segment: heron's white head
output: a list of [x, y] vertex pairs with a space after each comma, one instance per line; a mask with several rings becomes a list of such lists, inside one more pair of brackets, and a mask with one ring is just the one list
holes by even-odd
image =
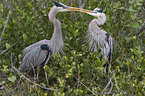
[[50, 19], [51, 23], [57, 13], [60, 12], [65, 12], [70, 10], [67, 10], [67, 6], [63, 5], [65, 4], [54, 2], [56, 1], [53, 1], [55, 5], [52, 7], [48, 15], [49, 17], [49, 21]]
[[95, 15], [94, 13], [93, 16], [97, 17], [97, 24], [99, 25], [103, 25], [106, 21], [106, 15], [104, 14], [102, 9], [96, 8], [94, 10]]
[[78, 11], [86, 13], [93, 16], [97, 17], [97, 21], [96, 19], [98, 25], [103, 25], [106, 21], [106, 15], [104, 14], [102, 9], [96, 8], [95, 7], [94, 11], [83, 9], [81, 8], [71, 7], [64, 5], [64, 4], [53, 1], [58, 10], [58, 12], [72, 11]]

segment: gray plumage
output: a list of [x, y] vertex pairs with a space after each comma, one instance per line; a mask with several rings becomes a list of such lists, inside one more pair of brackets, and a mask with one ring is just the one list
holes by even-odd
[[[40, 66], [44, 60], [47, 61], [45, 63], [46, 65], [48, 61], [52, 54], [56, 54], [60, 52], [62, 52], [63, 46], [64, 46], [63, 42], [62, 35], [61, 25], [58, 19], [55, 18], [57, 17], [55, 17], [57, 13], [61, 11], [61, 13], [63, 9], [59, 7], [53, 6], [50, 11], [48, 15], [49, 17], [50, 22], [52, 22], [54, 26], [54, 32], [52, 38], [49, 40], [42, 40], [31, 45], [25, 48], [23, 52], [23, 56], [24, 56], [21, 65], [20, 63], [20, 67], [17, 69], [21, 72], [24, 72], [28, 70], [33, 66], [34, 67]], [[49, 48], [50, 52], [47, 51], [49, 50], [45, 50], [41, 49], [41, 45], [44, 45], [42, 44], [47, 44]], [[47, 57], [48, 54], [48, 58], [45, 57]], [[46, 60], [44, 59], [48, 59]]]
[[[97, 19], [93, 19], [89, 24], [89, 25], [86, 38], [87, 38], [87, 42], [89, 42], [89, 49], [93, 52], [99, 51], [98, 50], [98, 46], [100, 50], [103, 54], [103, 56], [101, 57], [106, 58], [104, 59], [108, 62], [104, 65], [105, 67], [105, 69], [107, 69], [109, 65], [110, 59], [113, 49], [113, 38], [105, 31], [98, 27], [99, 25], [103, 25], [106, 21], [106, 17], [104, 13], [100, 13], [98, 12], [94, 15], [98, 18]], [[94, 12], [96, 10], [95, 8]]]
[[105, 57], [108, 57], [108, 55], [111, 49], [111, 54], [113, 49], [112, 42], [113, 42], [113, 38], [109, 35], [109, 37], [107, 36], [107, 32], [103, 30], [96, 25], [96, 19], [94, 19], [90, 22], [89, 27], [87, 33], [87, 37], [89, 44], [90, 50], [94, 52], [96, 52], [98, 50], [98, 46], [100, 48], [103, 53]]

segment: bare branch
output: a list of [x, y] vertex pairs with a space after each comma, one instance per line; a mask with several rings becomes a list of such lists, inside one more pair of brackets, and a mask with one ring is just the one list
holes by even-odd
[[111, 80], [111, 87], [109, 91], [109, 92], [103, 94], [110, 94], [113, 88], [114, 84]]
[[[53, 89], [44, 87], [30, 80], [29, 78], [25, 77], [25, 74], [24, 76], [21, 72], [20, 74], [22, 78], [23, 77], [28, 81], [44, 89], [56, 91], [56, 93], [59, 89], [60, 90], [60, 88], [58, 89]], [[16, 69], [12, 64], [11, 66], [15, 71], [19, 72], [18, 69]]]
[[11, 48], [11, 47], [15, 45], [16, 43], [12, 45], [8, 48], [2, 51], [0, 54], [1, 55]]
[[[44, 89], [55, 91], [58, 95], [59, 96], [58, 92], [56, 92], [62, 88], [57, 89], [47, 88], [36, 83], [32, 81], [24, 75], [21, 73], [20, 74], [21, 76], [19, 77], [23, 77], [28, 81]], [[11, 56], [11, 66], [15, 71], [19, 72], [19, 70], [13, 66], [12, 58], [12, 54]]]
[[2, 32], [0, 40], [0, 46], [1, 44], [2, 38], [6, 28], [9, 18], [11, 12], [10, 9], [7, 17], [6, 23]]
[[78, 80], [76, 76], [72, 75], [72, 76], [76, 78], [80, 84], [81, 84], [86, 88], [94, 95], [97, 95], [92, 91], [88, 88], [88, 87]]
[[140, 38], [140, 36], [145, 29], [145, 22], [144, 22], [139, 29], [138, 33], [137, 33], [139, 36]]
[[[110, 77], [110, 80], [106, 86], [101, 93], [100, 96], [102, 96], [104, 92], [110, 84], [112, 81], [111, 81], [113, 77], [113, 75], [111, 79]], [[112, 86], [111, 89], [113, 88]]]

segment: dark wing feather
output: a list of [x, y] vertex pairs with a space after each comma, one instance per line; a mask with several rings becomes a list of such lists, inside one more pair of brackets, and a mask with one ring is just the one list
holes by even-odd
[[42, 50], [46, 50], [47, 52], [47, 54], [45, 59], [41, 64], [41, 68], [42, 68], [46, 65], [49, 60], [50, 56], [50, 50], [47, 44], [43, 44], [42, 46], [41, 44], [41, 48]]

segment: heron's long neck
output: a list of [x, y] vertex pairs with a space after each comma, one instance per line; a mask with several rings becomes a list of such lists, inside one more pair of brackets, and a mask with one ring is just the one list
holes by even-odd
[[55, 17], [58, 12], [57, 8], [56, 7], [55, 5], [50, 11], [49, 14], [49, 20], [53, 23], [54, 27], [54, 32], [50, 41], [51, 41], [50, 46], [52, 53], [53, 54], [57, 53], [63, 50], [60, 50], [63, 48], [64, 44], [63, 43], [62, 36], [62, 32], [61, 25], [58, 19], [55, 18], [57, 17]]
[[51, 39], [51, 41], [55, 41], [53, 42], [62, 40], [62, 32], [61, 25], [58, 19], [55, 18], [57, 17], [55, 17], [57, 13], [58, 12], [52, 12], [56, 10], [50, 10], [49, 15], [49, 20], [53, 23], [54, 27], [54, 31], [53, 35]]
[[89, 26], [90, 30], [96, 31], [101, 29], [100, 27], [99, 29], [97, 22], [99, 21], [97, 19], [94, 19], [90, 22]]

